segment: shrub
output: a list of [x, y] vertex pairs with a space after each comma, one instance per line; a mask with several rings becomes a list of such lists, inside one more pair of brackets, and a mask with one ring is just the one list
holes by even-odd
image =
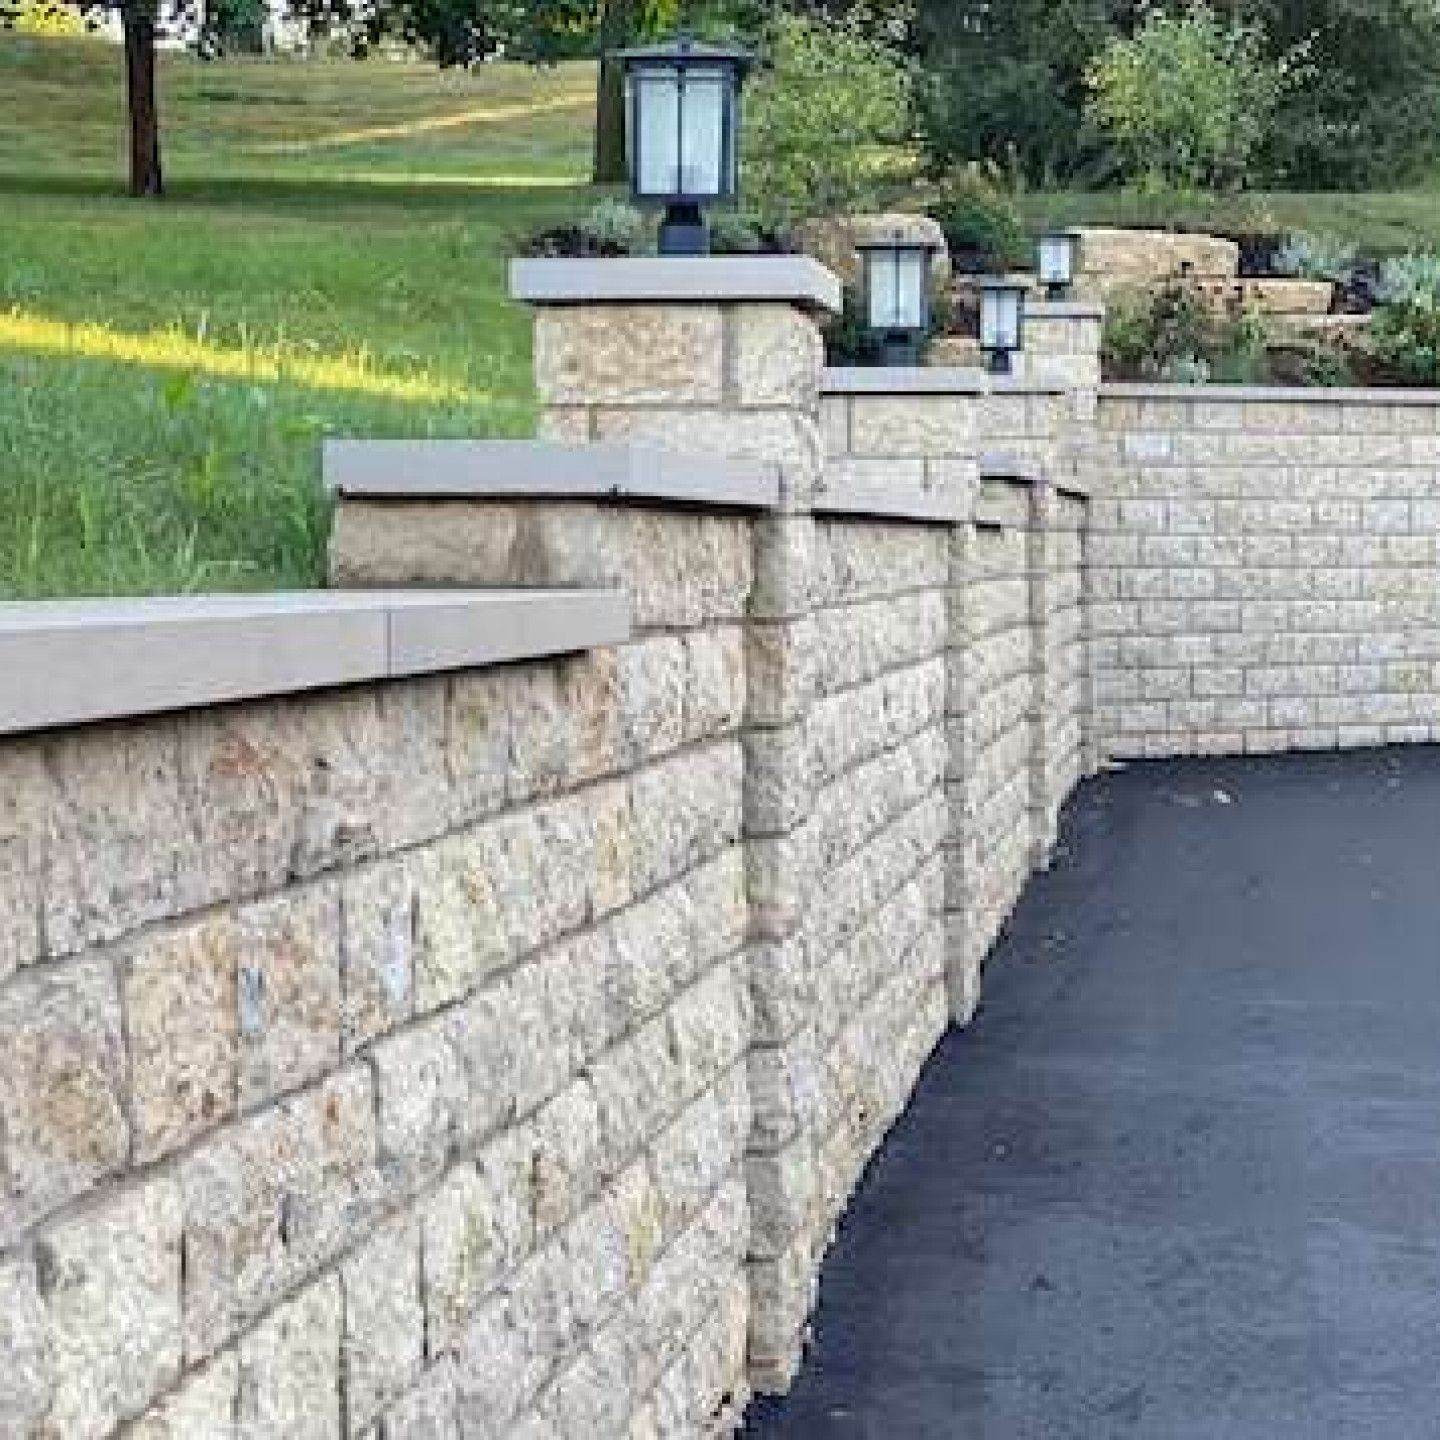
[[645, 215], [634, 206], [615, 198], [606, 198], [598, 202], [581, 221], [578, 227], [580, 234], [588, 249], [600, 255], [627, 255], [640, 252], [647, 247], [649, 227]]
[[1358, 252], [1352, 244], [1334, 236], [1297, 232], [1287, 237], [1274, 257], [1275, 270], [1282, 276], [1343, 284], [1348, 283], [1358, 261]]
[[995, 270], [1022, 265], [1029, 259], [1029, 239], [1016, 202], [986, 175], [982, 167], [972, 164], [951, 173], [940, 185], [936, 198], [926, 207], [929, 214], [941, 225], [953, 258], [963, 268], [968, 260], [979, 270]]
[[1240, 188], [1249, 177], [1252, 158], [1269, 133], [1275, 112], [1298, 72], [1294, 60], [1267, 60], [1265, 31], [1257, 26], [1222, 23], [1207, 4], [1195, 4], [1178, 15], [1152, 9], [1132, 37], [1112, 39], [1089, 69], [1090, 116], [1109, 138], [1126, 178], [1143, 189]]
[[1103, 361], [1108, 377], [1186, 383], [1205, 383], [1212, 379], [1233, 383], [1255, 382], [1265, 377], [1268, 337], [1263, 319], [1256, 313], [1220, 314], [1191, 287], [1174, 282], [1154, 294], [1130, 296], [1114, 303], [1107, 320], [1103, 345]]
[[1387, 261], [1382, 269], [1379, 287], [1380, 306], [1372, 323], [1371, 344], [1376, 358], [1389, 367], [1397, 379], [1431, 385], [1440, 380], [1440, 255], [1411, 255]]
[[873, 206], [878, 189], [876, 148], [903, 139], [909, 123], [909, 87], [907, 70], [893, 51], [851, 22], [824, 23], [787, 15], [776, 22], [770, 67], [752, 87], [747, 103], [744, 172], [746, 203], [768, 227], [784, 230], [801, 219]]

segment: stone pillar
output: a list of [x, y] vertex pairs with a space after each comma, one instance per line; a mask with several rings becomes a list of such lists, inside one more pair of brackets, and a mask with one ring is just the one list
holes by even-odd
[[818, 390], [825, 361], [816, 313], [839, 310], [841, 288], [831, 273], [807, 258], [517, 262], [511, 275], [514, 294], [536, 306], [535, 360], [543, 437], [574, 442], [630, 440], [690, 454], [755, 458], [775, 462], [779, 476], [779, 505], [754, 521], [754, 578], [746, 640], [745, 822], [754, 1038], [748, 1069], [753, 1120], [746, 1164], [751, 1214], [750, 1380], [763, 1393], [786, 1389], [798, 1366], [829, 1218], [821, 1214], [814, 1114], [819, 1089], [807, 925], [814, 898], [812, 800], [807, 722], [813, 691], [814, 497], [823, 479]]
[[[1053, 484], [1075, 497], [1093, 495], [1102, 481], [1102, 455], [1097, 425], [1099, 390], [1102, 383], [1102, 352], [1106, 305], [1093, 301], [1040, 302], [1032, 301], [1026, 311], [1025, 373], [1033, 382], [1061, 384], [1067, 392], [1064, 430], [1056, 446]], [[1094, 743], [1092, 676], [1094, 668], [1087, 658], [1084, 668], [1084, 772], [1095, 773], [1100, 759]], [[1090, 580], [1087, 525], [1080, 528], [1079, 541], [1082, 551], [1084, 645], [1089, 646]], [[1059, 509], [1052, 500], [1045, 503], [1037, 515], [1042, 545], [1049, 544], [1044, 535]]]
[[1100, 385], [1100, 359], [1105, 311], [1104, 305], [1090, 302], [1032, 300], [1026, 306], [1024, 345], [1024, 376], [1030, 381], [1043, 384], [1060, 384], [1071, 390], [1094, 393]]

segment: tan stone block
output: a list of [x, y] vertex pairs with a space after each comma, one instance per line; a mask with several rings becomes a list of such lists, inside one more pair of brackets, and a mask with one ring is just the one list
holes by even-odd
[[236, 919], [237, 983], [240, 1044], [239, 1097], [243, 1110], [296, 1088], [338, 1067], [340, 1056], [340, 928], [338, 893], [329, 885], [291, 893], [240, 912]]
[[505, 805], [512, 736], [511, 709], [515, 697], [517, 674], [511, 669], [456, 673], [450, 680], [447, 716], [447, 762], [452, 794], [452, 820], [457, 823], [469, 823], [497, 812]]
[[604, 650], [524, 669], [512, 679], [508, 699], [510, 710], [510, 748], [507, 766], [507, 794], [512, 804], [572, 787], [610, 772], [616, 765], [621, 746], [622, 652]]
[[251, 897], [338, 866], [352, 865], [379, 852], [393, 807], [386, 769], [375, 762], [385, 743], [374, 690], [363, 689], [335, 695], [222, 707], [182, 717], [179, 729], [185, 831], [190, 836], [181, 883], [187, 906], [196, 908], [222, 900]]
[[415, 957], [415, 997], [417, 1010], [424, 1014], [462, 997], [511, 959], [496, 886], [497, 840], [492, 828], [451, 839], [417, 855], [411, 863], [417, 897], [418, 947]]
[[956, 395], [868, 396], [851, 396], [851, 451], [858, 456], [927, 457], [970, 453], [975, 447], [977, 407], [972, 396]]
[[605, 582], [605, 561], [597, 542], [600, 534], [599, 506], [572, 501], [556, 504], [473, 501], [368, 502], [346, 498], [337, 505], [330, 546], [330, 583], [342, 588], [424, 584], [490, 586], [578, 585]]
[[535, 1115], [533, 1157], [530, 1186], [537, 1235], [542, 1238], [566, 1223], [600, 1186], [604, 1154], [599, 1110], [592, 1086], [582, 1078], [547, 1104]]
[[346, 1056], [403, 1023], [413, 1012], [415, 954], [417, 946], [418, 902], [416, 887], [408, 861], [385, 862], [345, 881], [341, 891], [341, 1042]]
[[340, 1353], [342, 1300], [339, 1276], [329, 1276], [275, 1312], [241, 1341], [239, 1352], [240, 1373], [236, 1431], [237, 1440], [339, 1440], [342, 1434]]
[[65, 955], [117, 937], [142, 924], [175, 913], [182, 859], [188, 852], [188, 838], [182, 826], [175, 721], [88, 727], [64, 733], [55, 739], [47, 759], [59, 797], [49, 810], [48, 862], [43, 897], [45, 942], [50, 955]]
[[453, 1359], [447, 1357], [427, 1370], [418, 1384], [387, 1413], [383, 1427], [383, 1440], [461, 1440], [458, 1417]]
[[535, 1235], [531, 1195], [531, 1168], [533, 1157], [525, 1130], [502, 1137], [487, 1151], [478, 1165], [462, 1165], [451, 1172], [424, 1207], [422, 1218], [425, 1265], [424, 1278], [428, 1344], [433, 1355], [458, 1347], [498, 1282], [521, 1262], [531, 1247]]
[[423, 1366], [425, 1327], [420, 1264], [420, 1236], [417, 1222], [408, 1216], [390, 1225], [345, 1264], [341, 1271], [344, 1326], [342, 1348], [347, 1434], [356, 1435], [408, 1392], [419, 1379]]
[[813, 411], [818, 403], [818, 387], [825, 360], [823, 338], [812, 317], [788, 305], [742, 305], [732, 311], [728, 335], [731, 350], [729, 361], [737, 403], [743, 406], [789, 405]]
[[20, 976], [0, 997], [0, 1121], [0, 1171], [7, 1181], [0, 1210], [0, 1246], [16, 1236], [31, 1223], [125, 1164], [130, 1136], [125, 1111], [125, 1065], [121, 1013], [114, 977], [107, 963], [73, 964], [33, 978]]
[[179, 1389], [148, 1411], [127, 1434], [127, 1440], [228, 1440], [233, 1434], [238, 1391], [239, 1365], [237, 1352], [229, 1351], [218, 1356], [204, 1369], [187, 1377]]
[[0, 752], [0, 918], [0, 982], [40, 956], [40, 919], [43, 878], [44, 838], [54, 797], [45, 768], [41, 746], [35, 741], [9, 740]]
[[0, 1356], [5, 1357], [0, 1369], [0, 1416], [18, 1437], [34, 1433], [49, 1408], [55, 1385], [55, 1353], [46, 1313], [38, 1291], [34, 1266], [30, 1261], [17, 1256], [0, 1260]]
[[157, 1180], [119, 1192], [105, 1203], [45, 1232], [39, 1245], [38, 1262], [54, 1346], [56, 1385], [43, 1432], [73, 1440], [101, 1440], [121, 1422], [137, 1416], [180, 1375], [182, 1354], [181, 1283], [182, 1208], [178, 1186], [172, 1180]]
[[643, 441], [672, 452], [774, 461], [782, 467], [782, 498], [788, 503], [812, 495], [823, 466], [824, 452], [817, 419], [799, 412], [780, 409], [751, 413], [714, 408], [660, 409], [662, 408], [602, 408], [595, 413], [596, 439]]
[[180, 1175], [184, 1195], [186, 1247], [185, 1290], [186, 1355], [192, 1363], [209, 1355], [332, 1257], [367, 1233], [382, 1191], [377, 1164], [374, 1102], [369, 1071], [358, 1066], [209, 1138], [183, 1160]]
[[237, 980], [241, 935], [228, 915], [205, 920], [142, 944], [124, 967], [122, 983], [129, 1038], [136, 1158], [152, 1161], [232, 1117], [236, 1107], [238, 1062]]
[[544, 307], [536, 312], [534, 342], [536, 387], [545, 406], [611, 404], [718, 403], [723, 399], [724, 317], [720, 307], [651, 305]]

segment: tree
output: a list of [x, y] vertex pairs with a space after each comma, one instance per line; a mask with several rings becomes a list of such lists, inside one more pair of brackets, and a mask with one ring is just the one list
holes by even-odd
[[1151, 190], [1241, 187], [1250, 176], [1252, 157], [1269, 134], [1280, 101], [1294, 83], [1298, 70], [1287, 61], [1267, 58], [1267, 34], [1257, 25], [1222, 20], [1206, 4], [1198, 3], [1178, 14], [1152, 11], [1132, 37], [1114, 36], [1094, 60], [1086, 78], [1092, 93], [1089, 112], [1114, 149], [1127, 179]]

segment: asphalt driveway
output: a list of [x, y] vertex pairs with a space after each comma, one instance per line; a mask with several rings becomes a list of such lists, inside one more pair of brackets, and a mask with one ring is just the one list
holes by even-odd
[[1440, 750], [1417, 749], [1335, 756], [1137, 766], [1086, 785], [1073, 802], [1056, 868], [1033, 882], [988, 970], [986, 1005], [973, 1029], [950, 1037], [932, 1061], [912, 1108], [872, 1167], [825, 1270], [813, 1353], [791, 1397], [752, 1414], [751, 1436], [856, 1440], [1104, 1440], [1117, 1436], [1164, 1440], [1431, 1440], [1440, 1435]]

